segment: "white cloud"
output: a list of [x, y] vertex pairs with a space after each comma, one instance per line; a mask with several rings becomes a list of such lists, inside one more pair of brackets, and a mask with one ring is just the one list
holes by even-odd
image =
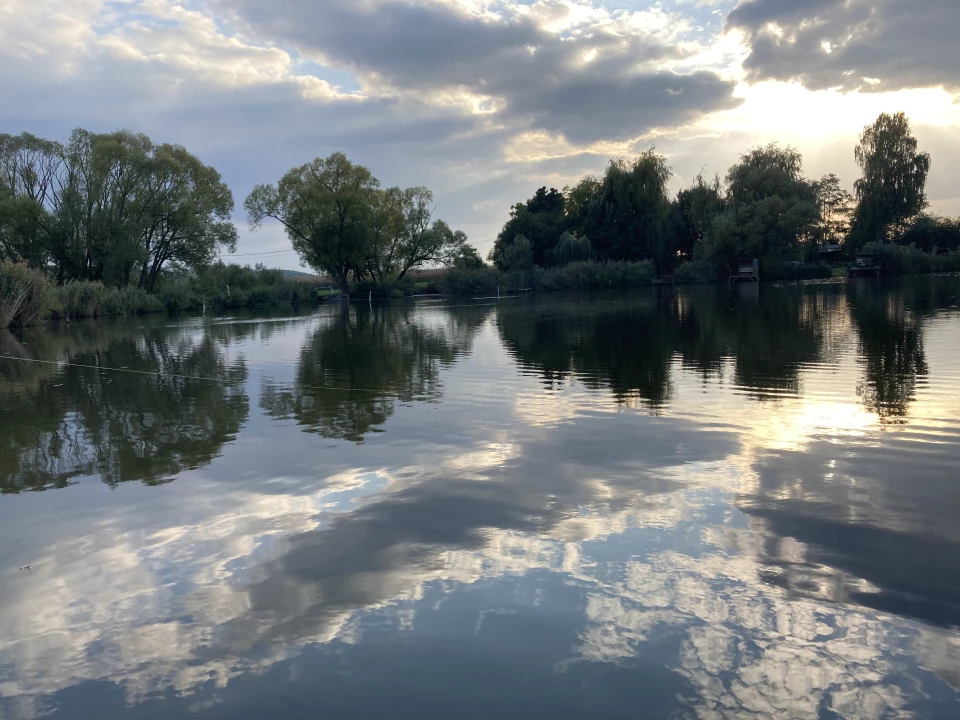
[[[486, 251], [511, 207], [545, 183], [565, 184], [584, 172], [601, 172], [610, 155], [628, 154], [656, 143], [677, 169], [676, 183], [686, 182], [702, 165], [721, 172], [748, 146], [774, 138], [797, 145], [818, 168], [832, 164], [852, 181], [850, 153], [859, 129], [882, 109], [909, 111], [922, 137], [936, 135], [930, 195], [938, 211], [960, 212], [955, 164], [937, 160], [960, 153], [959, 141], [937, 130], [957, 124], [956, 108], [948, 91], [914, 89], [946, 83], [925, 50], [901, 72], [881, 58], [868, 74], [881, 80], [868, 94], [817, 92], [778, 82], [747, 85], [745, 79], [780, 78], [775, 69], [759, 70], [757, 45], [743, 44], [743, 33], [763, 33], [757, 19], [747, 22], [747, 10], [762, 3], [743, 3], [731, 18], [740, 31], [724, 34], [706, 22], [731, 4], [692, 2], [630, 10], [585, 0], [542, 0], [529, 5], [512, 0], [463, 0], [330, 2], [182, 0], [7, 0], [0, 11], [0, 129], [63, 138], [77, 125], [104, 132], [125, 126], [164, 141], [180, 142], [222, 171], [239, 204], [254, 183], [273, 181], [289, 167], [338, 149], [370, 167], [385, 184], [425, 184], [436, 189], [440, 214]], [[240, 254], [283, 248], [284, 240], [275, 233], [241, 234]], [[835, 37], [817, 37], [832, 44], [831, 58], [844, 55]], [[275, 260], [286, 267], [299, 267], [293, 254]], [[923, 9], [927, 23], [941, 4]], [[863, 36], [882, 44], [881, 30]], [[892, 19], [891, 2], [877, 10]], [[812, 89], [818, 83], [797, 74]]]

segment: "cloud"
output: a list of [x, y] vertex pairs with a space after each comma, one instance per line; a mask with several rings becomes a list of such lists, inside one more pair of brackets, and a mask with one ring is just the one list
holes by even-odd
[[450, 101], [457, 99], [516, 127], [561, 133], [578, 142], [637, 137], [656, 127], [682, 125], [714, 110], [735, 107], [734, 84], [710, 69], [682, 73], [673, 66], [695, 53], [695, 45], [685, 41], [689, 29], [681, 19], [658, 12], [638, 13], [583, 12], [588, 6], [555, 0], [541, 1], [529, 9], [511, 2], [498, 4], [496, 13], [488, 7], [468, 8], [462, 3], [436, 1], [414, 4], [389, 0], [373, 0], [362, 3], [343, 0], [314, 4], [241, 0], [223, 9], [238, 27], [263, 41], [293, 45], [300, 54], [331, 64], [348, 66], [362, 78], [366, 89]]
[[743, 66], [749, 80], [796, 80], [813, 89], [835, 88], [873, 92], [911, 88], [942, 87], [952, 92], [960, 92], [960, 46], [956, 41], [960, 28], [960, 17], [955, 0], [927, 0], [910, 3], [897, 0], [742, 0], [727, 18], [726, 28], [744, 31], [751, 51]]
[[[291, 167], [338, 150], [370, 168], [384, 185], [426, 185], [436, 190], [439, 216], [465, 231], [485, 255], [511, 207], [545, 183], [561, 187], [586, 173], [600, 173], [611, 156], [628, 155], [655, 143], [675, 167], [677, 188], [705, 165], [722, 173], [740, 151], [767, 138], [793, 143], [808, 155], [824, 156], [824, 147], [844, 147], [841, 158], [829, 158], [829, 170], [852, 174], [850, 151], [858, 131], [879, 112], [866, 98], [886, 109], [908, 108], [919, 132], [923, 124], [953, 129], [946, 91], [909, 91], [928, 95], [779, 92], [800, 86], [776, 82], [734, 85], [746, 57], [751, 82], [772, 73], [830, 84], [821, 69], [763, 66], [753, 70], [769, 17], [792, 23], [812, 13], [842, 15], [840, 5], [824, 0], [792, 14], [787, 3], [741, 3], [727, 24], [746, 33], [752, 53], [748, 56], [737, 32], [717, 36], [719, 20], [734, 1], [682, 3], [637, 11], [633, 0], [427, 0], [331, 0], [321, 3], [255, 0], [145, 0], [109, 1], [7, 0], [0, 29], [0, 130], [63, 139], [77, 126], [105, 132], [124, 127], [150, 135], [156, 141], [181, 143], [221, 172], [239, 205], [255, 183], [274, 181]], [[935, 148], [931, 195], [939, 212], [957, 212], [956, 180]], [[290, 248], [282, 233], [267, 231], [241, 236], [239, 254]], [[957, 52], [947, 47], [928, 73], [919, 68], [917, 84], [952, 83], [948, 60]], [[895, 72], [928, 61], [942, 51], [918, 47], [896, 59]], [[928, 28], [949, 27], [954, 21], [925, 7], [916, 9]], [[882, 81], [867, 89], [883, 90], [889, 82], [876, 64], [870, 75]], [[275, 259], [286, 268], [300, 267], [293, 252]], [[956, 143], [943, 131], [940, 144], [954, 152]], [[853, 29], [865, 37], [881, 30], [872, 25]], [[895, 19], [893, 2], [876, 12]], [[242, 209], [234, 220], [245, 227]]]

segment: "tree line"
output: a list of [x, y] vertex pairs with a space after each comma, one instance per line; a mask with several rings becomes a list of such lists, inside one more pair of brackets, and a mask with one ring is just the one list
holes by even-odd
[[[667, 191], [672, 175], [666, 158], [652, 149], [633, 159], [613, 159], [602, 176], [588, 176], [564, 190], [542, 187], [528, 201], [513, 206], [488, 258], [502, 271], [565, 266], [577, 261], [651, 261], [663, 271], [687, 264], [694, 279], [723, 275], [738, 258], [759, 258], [768, 266], [816, 259], [818, 248], [842, 244], [849, 253], [871, 242], [911, 244], [927, 252], [960, 247], [960, 222], [926, 214], [925, 186], [931, 157], [920, 151], [905, 114], [882, 115], [862, 132], [854, 156], [863, 173], [850, 195], [833, 174], [814, 180], [804, 176], [802, 157], [795, 149], [774, 144], [749, 149], [721, 178], [701, 175], [673, 196]], [[65, 144], [25, 134], [0, 136], [0, 262], [9, 261], [42, 271], [59, 285], [86, 280], [116, 288], [136, 288], [152, 295], [165, 277], [193, 276], [210, 266], [221, 250], [235, 251], [234, 198], [218, 172], [179, 145], [155, 144], [147, 136], [124, 131], [102, 134], [77, 129]], [[333, 279], [344, 291], [359, 280], [387, 286], [403, 281], [413, 269], [428, 266], [480, 269], [485, 263], [463, 232], [434, 217], [434, 194], [424, 186], [383, 188], [370, 170], [338, 152], [289, 170], [276, 184], [258, 184], [243, 202], [252, 229], [269, 219], [280, 222], [303, 263]]]
[[[234, 207], [233, 195], [217, 171], [179, 145], [153, 143], [147, 136], [124, 131], [102, 134], [77, 129], [65, 144], [25, 133], [18, 136], [0, 134], [0, 261], [18, 262], [47, 273], [57, 284], [90, 281], [117, 288], [137, 287], [152, 294], [163, 276], [198, 272], [211, 265], [220, 250], [235, 251], [238, 230], [230, 220]], [[368, 168], [352, 163], [340, 152], [289, 171], [276, 185], [258, 185], [244, 202], [253, 227], [269, 217], [281, 222], [305, 265], [330, 276], [346, 291], [350, 281], [369, 278], [380, 284], [402, 280], [411, 269], [434, 263], [469, 267], [483, 264], [478, 252], [467, 243], [466, 234], [433, 217], [433, 193], [425, 187], [383, 189]]]
[[863, 131], [854, 154], [863, 176], [854, 183], [855, 195], [845, 191], [835, 173], [814, 180], [804, 175], [802, 155], [794, 149], [773, 143], [746, 151], [722, 178], [698, 175], [692, 184], [671, 196], [667, 187], [672, 176], [666, 158], [652, 149], [633, 159], [613, 159], [602, 176], [586, 176], [575, 185], [562, 189], [542, 187], [528, 201], [512, 206], [510, 217], [498, 235], [489, 259], [501, 270], [556, 266], [579, 260], [651, 260], [662, 270], [672, 270], [689, 262], [688, 268], [703, 279], [725, 273], [739, 258], [758, 258], [769, 267], [794, 262], [816, 262], [818, 250], [839, 245], [849, 254], [873, 242], [914, 245], [927, 252], [960, 248], [960, 221], [928, 215], [925, 186], [931, 163], [929, 154], [920, 152], [905, 114], [883, 114]]
[[137, 286], [151, 293], [164, 269], [172, 265], [200, 267], [212, 262], [219, 248], [235, 249], [237, 230], [229, 220], [234, 206], [232, 195], [216, 170], [204, 164], [180, 145], [155, 145], [147, 136], [124, 131], [98, 135], [78, 128], [65, 144], [24, 133], [18, 136], [0, 135], [0, 258], [47, 270], [59, 285], [72, 281], [98, 281], [113, 287]]

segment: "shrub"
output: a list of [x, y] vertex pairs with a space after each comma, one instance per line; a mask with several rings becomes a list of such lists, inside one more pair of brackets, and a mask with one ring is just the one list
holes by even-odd
[[169, 282], [162, 285], [159, 289], [158, 294], [158, 298], [165, 308], [171, 312], [179, 312], [190, 310], [199, 309], [202, 303], [201, 299], [191, 290], [187, 283], [183, 282]]
[[102, 283], [93, 281], [72, 281], [56, 289], [57, 301], [53, 316], [72, 319], [126, 316], [162, 312], [167, 308], [159, 297], [149, 294], [143, 289], [134, 287], [116, 288], [105, 287]]
[[890, 275], [911, 274], [930, 272], [935, 269], [935, 256], [924, 252], [912, 245], [900, 245], [874, 242], [864, 245], [860, 252], [865, 253], [874, 253], [879, 257], [882, 273]]
[[45, 317], [55, 304], [55, 296], [52, 284], [41, 271], [30, 268], [23, 264], [4, 262], [0, 267], [0, 328], [7, 328], [13, 326], [27, 326]]
[[707, 283], [717, 280], [717, 272], [712, 264], [704, 260], [697, 259], [682, 263], [675, 271], [675, 282], [684, 284]]
[[826, 264], [805, 264], [793, 265], [782, 263], [768, 263], [760, 267], [760, 278], [767, 280], [793, 280], [816, 279], [828, 279], [833, 277], [833, 270], [831, 266]]
[[589, 239], [585, 236], [578, 238], [565, 231], [560, 238], [555, 248], [548, 250], [545, 255], [545, 265], [550, 266], [564, 266], [573, 262], [595, 260], [596, 254]]
[[491, 267], [484, 268], [468, 269], [454, 268], [439, 279], [437, 283], [442, 291], [447, 294], [464, 296], [496, 295], [498, 285], [503, 285], [506, 275]]
[[570, 263], [564, 266], [547, 269], [536, 267], [528, 271], [517, 270], [504, 272], [491, 268], [470, 270], [452, 269], [438, 283], [443, 292], [454, 295], [473, 296], [493, 296], [499, 291], [504, 294], [517, 289], [530, 288], [544, 291], [585, 290], [650, 286], [655, 273], [651, 261], [633, 262], [610, 262], [582, 261]]

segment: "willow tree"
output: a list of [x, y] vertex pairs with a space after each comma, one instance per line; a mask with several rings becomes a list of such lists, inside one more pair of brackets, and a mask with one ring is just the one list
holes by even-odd
[[233, 205], [232, 195], [218, 173], [178, 145], [154, 145], [147, 136], [123, 131], [101, 134], [75, 129], [66, 145], [28, 135], [0, 135], [0, 254], [38, 267], [51, 268], [60, 283], [72, 280], [97, 280], [124, 287], [136, 279], [140, 286], [150, 290], [166, 264], [175, 262], [194, 268], [210, 262], [219, 247], [235, 248], [236, 230], [229, 220]]
[[925, 194], [925, 186], [931, 163], [930, 154], [918, 151], [918, 140], [912, 135], [909, 121], [905, 114], [901, 112], [891, 115], [883, 112], [872, 125], [865, 126], [855, 151], [855, 158], [862, 171], [862, 177], [854, 183], [857, 202], [853, 233], [858, 243], [887, 240], [891, 232], [900, 232], [906, 227], [907, 221], [924, 210], [928, 205]]
[[345, 293], [349, 290], [349, 273], [363, 265], [370, 249], [370, 216], [373, 194], [379, 188], [379, 182], [366, 167], [351, 163], [343, 153], [337, 152], [325, 159], [318, 159], [288, 171], [276, 185], [257, 185], [244, 202], [252, 229], [258, 228], [267, 217], [281, 222], [302, 261], [316, 270], [331, 275]]
[[729, 170], [726, 176], [727, 191], [723, 211], [716, 215], [696, 253], [696, 257], [713, 263], [721, 272], [741, 258], [759, 258], [763, 261], [776, 263], [800, 258], [802, 243], [813, 236], [820, 214], [816, 202], [814, 185], [804, 177], [801, 153], [790, 147], [782, 148], [773, 143], [753, 148], [743, 155]]
[[660, 264], [672, 264], [675, 251], [673, 234], [670, 227], [670, 202], [667, 192], [667, 185], [672, 174], [665, 158], [651, 149], [631, 161], [616, 159], [611, 161], [587, 210], [583, 230], [589, 237], [601, 257], [620, 260], [654, 259]]

